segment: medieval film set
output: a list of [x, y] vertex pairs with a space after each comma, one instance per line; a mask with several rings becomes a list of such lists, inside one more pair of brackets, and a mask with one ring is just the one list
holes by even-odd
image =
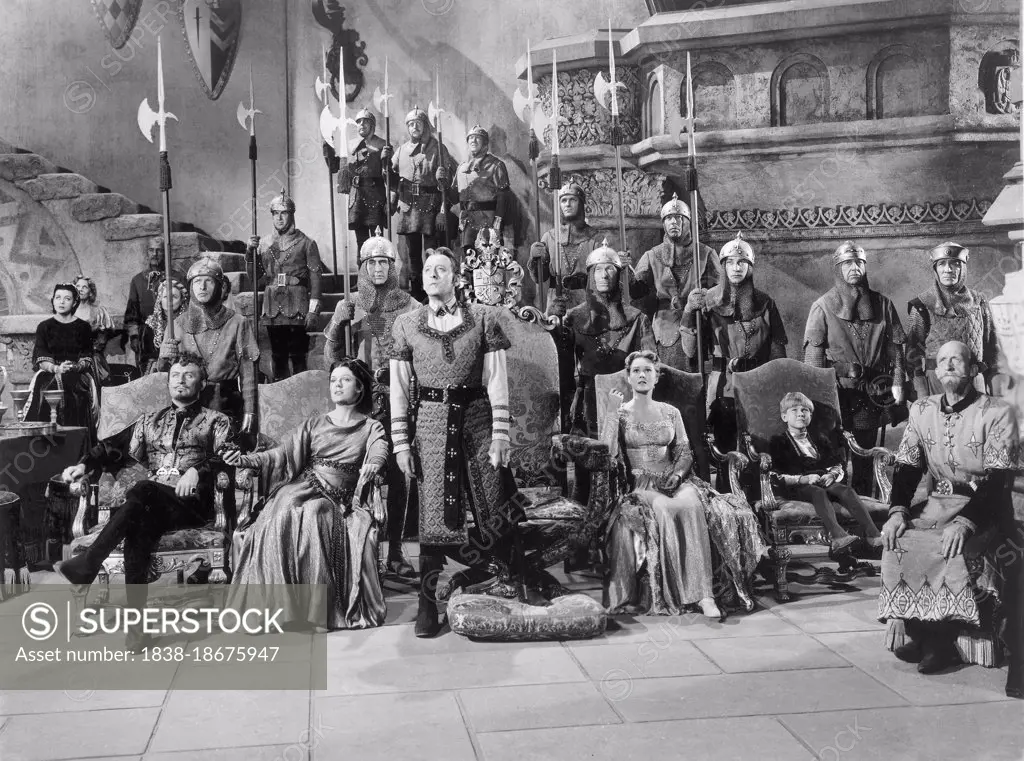
[[0, 761], [334, 759], [514, 761], [520, 759], [1019, 759], [1024, 757], [1024, 151], [1023, 2], [1018, 0], [62, 0], [4, 0], [0, 39]]

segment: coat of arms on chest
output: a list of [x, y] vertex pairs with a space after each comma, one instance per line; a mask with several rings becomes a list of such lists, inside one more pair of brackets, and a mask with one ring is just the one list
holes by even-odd
[[466, 300], [494, 306], [516, 307], [521, 299], [521, 285], [524, 274], [523, 268], [516, 262], [514, 252], [507, 247], [501, 244], [499, 233], [491, 228], [484, 228], [478, 233], [475, 243], [475, 248], [467, 248], [463, 259], [461, 277]]

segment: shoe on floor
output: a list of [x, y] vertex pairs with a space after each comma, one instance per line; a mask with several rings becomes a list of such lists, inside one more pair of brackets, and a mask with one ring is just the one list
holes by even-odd
[[860, 542], [860, 537], [853, 535], [848, 535], [841, 537], [832, 539], [830, 543], [831, 552], [834, 554], [839, 554], [847, 551]]
[[406, 559], [404, 555], [388, 558], [387, 567], [388, 572], [399, 578], [408, 579], [417, 578], [417, 572], [410, 562]]
[[959, 653], [952, 642], [945, 641], [938, 643], [926, 640], [922, 650], [922, 656], [918, 666], [918, 672], [922, 674], [935, 674], [960, 663]]
[[893, 650], [893, 654], [900, 660], [907, 663], [920, 663], [922, 659], [922, 649], [919, 643], [914, 641], [909, 641], [904, 644], [897, 647]]
[[415, 623], [414, 633], [417, 638], [431, 638], [437, 635], [444, 626], [440, 622], [436, 604], [431, 602], [420, 600], [417, 616]]
[[714, 600], [711, 598], [705, 598], [698, 603], [703, 615], [709, 618], [720, 619], [723, 617], [721, 612]]

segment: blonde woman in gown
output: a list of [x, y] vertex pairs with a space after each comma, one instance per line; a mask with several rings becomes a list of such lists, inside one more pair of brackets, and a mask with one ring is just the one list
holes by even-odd
[[[617, 424], [610, 426], [612, 452], [622, 454], [632, 490], [615, 510], [609, 524], [607, 547], [610, 567], [605, 592], [605, 604], [612, 613], [630, 610], [659, 615], [678, 615], [695, 603], [707, 617], [722, 618], [715, 599], [739, 603], [746, 611], [754, 608], [748, 580], [767, 549], [750, 506], [740, 497], [720, 494], [691, 472], [694, 459], [679, 410], [650, 398], [660, 373], [657, 355], [648, 351], [631, 353], [626, 362], [627, 377], [634, 399], [623, 405], [621, 392], [612, 392], [618, 399]], [[639, 581], [640, 572], [645, 569], [649, 580], [649, 600]], [[721, 571], [716, 581], [712, 558], [712, 545], [717, 553]]]
[[285, 608], [284, 620], [300, 626], [309, 625], [332, 630], [374, 627], [383, 624], [386, 610], [378, 563], [379, 533], [387, 518], [374, 477], [387, 462], [388, 446], [382, 425], [367, 415], [371, 403], [372, 375], [362, 360], [344, 359], [331, 368], [330, 393], [335, 410], [309, 419], [274, 449], [244, 456], [235, 451], [224, 456], [228, 464], [259, 469], [268, 503], [242, 537], [230, 596], [231, 606], [246, 607], [247, 586], [260, 584], [263, 589], [248, 592], [253, 605], [257, 595], [270, 595]]

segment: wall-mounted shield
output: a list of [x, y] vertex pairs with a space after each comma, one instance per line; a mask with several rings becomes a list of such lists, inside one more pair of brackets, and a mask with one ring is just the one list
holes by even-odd
[[113, 48], [118, 49], [125, 45], [136, 23], [143, 0], [91, 0], [93, 8], [108, 40]]
[[195, 74], [207, 96], [215, 100], [220, 96], [230, 76], [240, 42], [240, 34], [242, 18], [242, 0], [179, 0], [178, 15], [185, 43], [185, 48]]

